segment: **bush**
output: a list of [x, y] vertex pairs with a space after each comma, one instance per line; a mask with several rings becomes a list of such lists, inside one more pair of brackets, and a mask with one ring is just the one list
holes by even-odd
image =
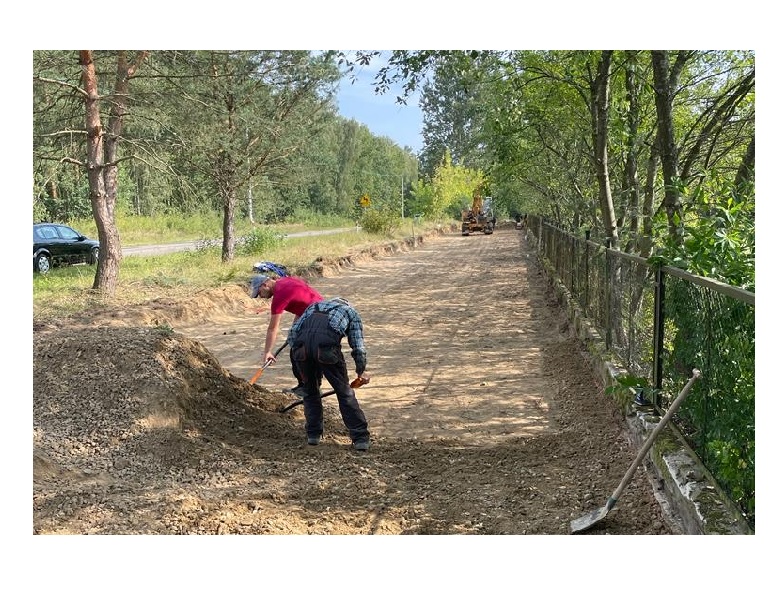
[[267, 253], [271, 250], [280, 246], [285, 238], [285, 234], [269, 228], [256, 228], [238, 241], [236, 247], [238, 253], [242, 255], [254, 255]]
[[380, 234], [391, 235], [400, 225], [400, 221], [398, 213], [391, 209], [377, 209], [369, 208], [364, 210], [359, 222], [364, 231], [371, 234]]

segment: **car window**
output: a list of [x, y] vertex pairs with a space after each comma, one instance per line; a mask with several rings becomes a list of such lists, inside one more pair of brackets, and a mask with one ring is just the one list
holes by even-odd
[[58, 237], [56, 229], [52, 226], [44, 226], [36, 229], [34, 233], [37, 232], [38, 236], [42, 239], [54, 239]]
[[58, 226], [57, 230], [58, 230], [61, 238], [68, 240], [74, 240], [78, 238], [80, 234], [71, 228], [66, 226]]

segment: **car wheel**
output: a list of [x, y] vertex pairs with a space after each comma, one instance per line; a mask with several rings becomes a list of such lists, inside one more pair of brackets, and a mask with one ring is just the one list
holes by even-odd
[[98, 247], [96, 247], [91, 250], [90, 256], [88, 262], [89, 265], [97, 264], [99, 260], [99, 252], [100, 252]]
[[51, 261], [49, 256], [45, 254], [42, 254], [35, 258], [34, 259], [34, 270], [41, 273], [48, 273], [51, 267]]

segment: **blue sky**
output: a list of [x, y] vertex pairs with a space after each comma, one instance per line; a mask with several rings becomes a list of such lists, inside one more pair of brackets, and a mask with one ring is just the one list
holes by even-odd
[[346, 77], [341, 81], [337, 98], [340, 115], [346, 118], [353, 119], [367, 126], [373, 134], [388, 137], [402, 147], [408, 145], [417, 153], [422, 149], [421, 129], [422, 123], [422, 113], [418, 106], [418, 94], [408, 100], [405, 106], [394, 103], [400, 89], [393, 89], [382, 95], [375, 95], [373, 88], [373, 79], [379, 68], [386, 63], [382, 60], [376, 60], [357, 71], [357, 80], [352, 84]]

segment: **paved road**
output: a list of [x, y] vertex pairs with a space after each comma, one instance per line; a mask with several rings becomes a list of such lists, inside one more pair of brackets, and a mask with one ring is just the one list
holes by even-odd
[[[123, 248], [123, 256], [154, 256], [195, 249], [198, 243], [197, 241], [151, 245], [136, 246]], [[322, 235], [339, 233], [356, 230], [357, 228], [344, 228], [298, 232], [284, 235], [290, 238]]]

